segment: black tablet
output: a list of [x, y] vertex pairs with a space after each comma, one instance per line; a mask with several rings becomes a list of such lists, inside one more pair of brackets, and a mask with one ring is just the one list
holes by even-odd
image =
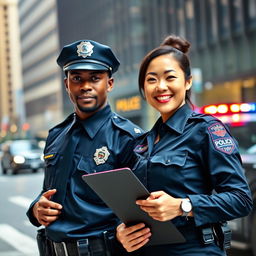
[[172, 223], [171, 221], [163, 222], [152, 219], [148, 214], [141, 210], [139, 206], [134, 202], [138, 199], [146, 199], [150, 194], [148, 190], [145, 187], [129, 168], [122, 168], [102, 172], [98, 172], [85, 175], [82, 176], [83, 179], [113, 211], [117, 215], [119, 219], [127, 225], [133, 225], [142, 222], [146, 224], [151, 230], [152, 235], [147, 245], [151, 245], [175, 243], [181, 243], [186, 241], [183, 236]]

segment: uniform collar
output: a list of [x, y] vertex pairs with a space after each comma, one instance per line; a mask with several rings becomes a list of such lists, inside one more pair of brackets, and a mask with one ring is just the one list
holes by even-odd
[[[182, 134], [184, 130], [186, 124], [193, 111], [189, 106], [188, 104], [185, 104], [177, 110], [165, 123], [167, 126], [173, 130], [174, 130], [179, 133]], [[162, 123], [162, 118], [160, 117], [157, 123]]]
[[82, 126], [86, 131], [91, 139], [93, 139], [99, 130], [103, 125], [110, 117], [112, 114], [112, 112], [110, 106], [107, 104], [104, 108], [97, 112], [95, 114], [84, 120], [80, 120], [77, 118], [78, 119]]

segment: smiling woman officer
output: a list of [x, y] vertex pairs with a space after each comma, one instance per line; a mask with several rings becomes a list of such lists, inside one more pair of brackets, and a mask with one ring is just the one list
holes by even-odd
[[[134, 145], [134, 139], [143, 133], [139, 128], [129, 121], [112, 112], [107, 100], [108, 93], [113, 89], [114, 81], [112, 75], [119, 68], [119, 62], [109, 47], [91, 40], [81, 40], [65, 46], [56, 61], [66, 74], [65, 82], [66, 90], [74, 106], [74, 113], [61, 123], [50, 130], [44, 151], [44, 157], [46, 165], [43, 190], [31, 205], [27, 213], [30, 220], [35, 226], [45, 225], [46, 239], [39, 239], [40, 256], [111, 256], [124, 255], [122, 248], [115, 240], [115, 229], [119, 221], [113, 213], [82, 179], [84, 174], [108, 170], [127, 166], [127, 162]], [[44, 230], [37, 237], [43, 238]]]
[[151, 193], [150, 197], [145, 200], [136, 201], [137, 205], [151, 217], [159, 221], [171, 221], [185, 237], [186, 243], [149, 246], [143, 246], [150, 240], [151, 232], [143, 223], [128, 227], [121, 223], [117, 229], [117, 237], [127, 251], [140, 256], [153, 256], [157, 255], [166, 256], [210, 256], [217, 255], [222, 256], [226, 255], [225, 249], [230, 243], [230, 233], [225, 221], [244, 216], [248, 214], [253, 206], [249, 188], [244, 175], [237, 143], [223, 124], [217, 118], [196, 113], [192, 109], [192, 105], [189, 97], [192, 83], [189, 60], [186, 54], [190, 45], [187, 41], [175, 36], [168, 36], [162, 45], [147, 54], [143, 60], [139, 72], [139, 88], [148, 103], [156, 109], [161, 115], [152, 129], [144, 137], [139, 139], [134, 150], [137, 160], [134, 165], [133, 169], [135, 173], [146, 186]]

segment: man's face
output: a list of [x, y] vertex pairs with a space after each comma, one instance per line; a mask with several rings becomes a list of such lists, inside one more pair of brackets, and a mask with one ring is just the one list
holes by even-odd
[[92, 115], [101, 109], [106, 105], [107, 101], [107, 93], [112, 90], [113, 86], [113, 78], [110, 78], [106, 71], [82, 70], [70, 70], [67, 74], [67, 78], [64, 80], [68, 94], [75, 107], [75, 111], [81, 119], [85, 119]]

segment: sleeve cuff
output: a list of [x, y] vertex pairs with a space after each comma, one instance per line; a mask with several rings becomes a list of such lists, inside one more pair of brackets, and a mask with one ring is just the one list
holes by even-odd
[[32, 202], [27, 212], [26, 213], [27, 217], [28, 217], [30, 222], [35, 226], [37, 227], [41, 226], [41, 225], [34, 216], [33, 211], [33, 207], [37, 201], [38, 200], [36, 200]]
[[202, 211], [201, 212], [200, 203], [200, 195], [188, 195], [189, 200], [190, 199], [193, 209], [192, 207], [193, 215], [195, 223], [196, 226], [200, 226], [205, 224], [208, 223], [208, 219], [206, 215], [205, 217]]

